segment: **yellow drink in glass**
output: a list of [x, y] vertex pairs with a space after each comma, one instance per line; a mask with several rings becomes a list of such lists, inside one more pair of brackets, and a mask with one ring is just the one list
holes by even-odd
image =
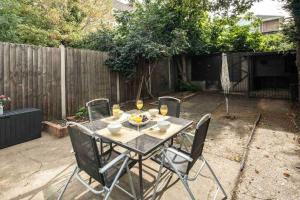
[[139, 132], [140, 123], [141, 123], [143, 118], [141, 117], [143, 116], [137, 115], [135, 118], [135, 122], [137, 123], [138, 131]]
[[165, 114], [166, 116], [168, 112], [168, 108], [167, 105], [161, 105], [160, 110], [161, 115], [165, 116]]
[[143, 107], [143, 101], [141, 100], [139, 100], [136, 102], [136, 106], [138, 110], [141, 110]]
[[120, 106], [118, 104], [114, 104], [116, 105], [113, 105], [113, 115], [115, 118], [119, 118], [120, 114]]

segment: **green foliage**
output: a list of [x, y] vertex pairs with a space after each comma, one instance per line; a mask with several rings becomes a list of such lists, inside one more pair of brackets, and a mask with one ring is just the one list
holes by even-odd
[[296, 28], [295, 21], [291, 19], [291, 20], [288, 21], [283, 24], [283, 28], [282, 32], [290, 42], [294, 42], [296, 40], [297, 32]]
[[269, 51], [288, 51], [294, 49], [295, 49], [295, 43], [291, 42], [286, 36], [281, 33], [277, 33], [277, 34], [264, 35], [261, 37], [261, 41], [259, 45], [259, 50], [264, 52]]
[[0, 1], [0, 41], [18, 42], [18, 39], [16, 27], [20, 22], [21, 24], [21, 18], [17, 15], [16, 10], [21, 8], [19, 4], [18, 4], [16, 0], [2, 0], [4, 1]]
[[76, 117], [79, 118], [83, 118], [88, 117], [88, 111], [86, 107], [83, 107], [79, 108], [79, 109], [75, 114]]
[[[165, 7], [161, 8], [162, 4], [155, 3], [140, 4], [136, 4], [136, 9], [133, 13], [125, 12], [120, 12], [116, 13], [116, 19], [118, 23], [117, 28], [108, 35], [102, 32], [101, 36], [96, 36], [96, 40], [91, 39], [98, 42], [99, 46], [97, 49], [105, 50], [109, 51], [110, 59], [108, 59], [106, 63], [112, 70], [120, 72], [128, 78], [132, 77], [134, 75], [137, 66], [142, 66], [146, 63], [153, 63], [157, 60], [163, 57], [182, 53], [188, 48], [187, 35], [186, 31], [175, 27], [170, 27], [169, 23], [173, 23], [172, 20], [173, 14], [168, 15]], [[90, 45], [95, 47], [95, 43]]]
[[[120, 72], [128, 78], [133, 77], [137, 67], [141, 67], [148, 63], [153, 63], [159, 59], [166, 56], [174, 56], [184, 54], [199, 54], [217, 51], [225, 49], [229, 50], [238, 48], [245, 49], [244, 45], [245, 41], [251, 44], [251, 38], [247, 35], [241, 39], [238, 37], [245, 33], [250, 29], [246, 29], [236, 30], [240, 27], [235, 26], [226, 33], [225, 30], [229, 20], [222, 20], [226, 14], [225, 19], [232, 19], [227, 17], [228, 13], [237, 14], [243, 11], [250, 6], [253, 0], [244, 0], [242, 4], [233, 0], [220, 1], [196, 0], [148, 0], [141, 3], [135, 0], [135, 11], [131, 12], [117, 12], [115, 16], [116, 17], [117, 25], [114, 30], [108, 31], [99, 31], [88, 36], [81, 44], [86, 48], [90, 48], [108, 51], [110, 56], [106, 63], [112, 70]], [[216, 20], [210, 18], [208, 14], [211, 10], [224, 16], [220, 17]], [[231, 31], [237, 31], [234, 36], [227, 38]], [[237, 42], [231, 45], [224, 45], [220, 43], [227, 42]]]
[[291, 40], [296, 41], [300, 41], [300, 1], [298, 0], [283, 0], [285, 3], [285, 8], [292, 14], [293, 18], [289, 23], [285, 24], [284, 29], [284, 34]]
[[[261, 21], [250, 14], [246, 14], [243, 18], [237, 17], [226, 18], [216, 17], [212, 19], [208, 18], [202, 22], [204, 27], [206, 27], [205, 32], [206, 37], [205, 41], [207, 45], [206, 51], [210, 53], [218, 52], [235, 51], [287, 51], [295, 49], [295, 46], [293, 40], [282, 33], [273, 34], [267, 35], [262, 34], [259, 30], [261, 23]], [[240, 23], [246, 21], [248, 23]]]
[[179, 84], [179, 91], [190, 91], [195, 92], [199, 91], [199, 88], [195, 85], [191, 83], [180, 81]]
[[[260, 24], [259, 20], [255, 18], [251, 15], [247, 15], [243, 18], [235, 17], [228, 18], [224, 18], [216, 17], [218, 18], [209, 19], [206, 23], [208, 39], [207, 39], [209, 46], [207, 51], [210, 52], [238, 51], [254, 51], [259, 48], [260, 38], [262, 35], [259, 31], [259, 24]], [[240, 20], [248, 21], [248, 24], [240, 24]]]
[[78, 41], [82, 40], [83, 36], [93, 30], [93, 26], [97, 28], [101, 27], [101, 20], [106, 18], [107, 13], [111, 14], [107, 9], [111, 10], [108, 0], [96, 1], [100, 8], [94, 7], [96, 2], [88, 0], [10, 0], [0, 0], [0, 41], [19, 43], [26, 43], [47, 46], [56, 46], [63, 44], [70, 46]]
[[[62, 43], [68, 46], [108, 51], [110, 56], [106, 63], [112, 70], [120, 72], [128, 78], [133, 77], [138, 67], [154, 63], [161, 58], [166, 56], [193, 55], [229, 51], [284, 51], [294, 48], [292, 41], [300, 34], [295, 34], [300, 21], [299, 6], [299, 0], [286, 1], [287, 8], [291, 10], [295, 18], [294, 24], [284, 29], [284, 34], [268, 35], [262, 35], [258, 30], [260, 21], [249, 15], [244, 16], [251, 23], [244, 25], [239, 24], [240, 19], [239, 14], [244, 13], [256, 0], [244, 0], [240, 1], [230, 0], [215, 1], [211, 0], [153, 0], [135, 1], [135, 10], [131, 12], [124, 11], [115, 13], [117, 26], [110, 29], [105, 27], [104, 23], [110, 20], [112, 5], [112, 0], [95, 1], [91, 0], [0, 0], [0, 41], [31, 44], [47, 46], [57, 46]], [[209, 13], [213, 13], [215, 17], [211, 17]]]

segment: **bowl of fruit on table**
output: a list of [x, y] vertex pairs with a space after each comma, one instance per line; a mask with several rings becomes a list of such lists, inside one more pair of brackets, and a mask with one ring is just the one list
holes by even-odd
[[128, 118], [128, 122], [133, 125], [136, 126], [141, 126], [145, 125], [150, 121], [150, 117], [148, 115], [144, 114], [133, 114]]

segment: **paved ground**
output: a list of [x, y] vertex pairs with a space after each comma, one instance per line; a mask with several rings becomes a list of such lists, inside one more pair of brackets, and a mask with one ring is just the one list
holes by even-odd
[[253, 141], [250, 147], [249, 155], [246, 168], [242, 176], [236, 191], [236, 199], [265, 199], [296, 200], [300, 200], [300, 147], [299, 138], [300, 134], [296, 132], [294, 124], [292, 123], [290, 106], [287, 102], [272, 100], [274, 101], [262, 100], [258, 102], [258, 107], [262, 115], [262, 120], [257, 130]]
[[[197, 121], [204, 113], [211, 112], [213, 116], [203, 156], [209, 161], [223, 185], [229, 195], [229, 199], [265, 199], [296, 200], [300, 199], [300, 146], [298, 142], [299, 134], [297, 134], [291, 119], [292, 115], [291, 105], [286, 101], [250, 99], [236, 96], [230, 98], [230, 113], [233, 118], [229, 119], [224, 117], [223, 95], [208, 93], [198, 95], [183, 103], [182, 116]], [[57, 139], [44, 133], [42, 138], [29, 142], [0, 150], [0, 200], [13, 199], [53, 199], [57, 198], [57, 192], [74, 168], [74, 158], [70, 152], [71, 146], [68, 137]], [[198, 199], [211, 199], [215, 188], [210, 176], [205, 169], [202, 174], [191, 186]], [[159, 199], [165, 200], [176, 199], [188, 199], [182, 185], [174, 176], [169, 179], [166, 173], [165, 182], [168, 187], [164, 192], [159, 194]], [[65, 199], [100, 199], [95, 195], [87, 192], [83, 186], [74, 180], [66, 192]], [[259, 113], [262, 113], [262, 118], [250, 147], [245, 169], [240, 177], [239, 174], [240, 162], [253, 124]], [[150, 197], [152, 192], [152, 186], [158, 166], [150, 161], [145, 161], [149, 168], [144, 167], [146, 196]], [[128, 199], [126, 195], [116, 189], [112, 199]], [[133, 168], [135, 186], [138, 186], [137, 168]], [[120, 183], [127, 187], [127, 177], [123, 177]]]

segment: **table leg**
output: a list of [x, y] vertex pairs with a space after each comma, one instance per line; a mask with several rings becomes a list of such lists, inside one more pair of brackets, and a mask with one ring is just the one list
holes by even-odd
[[142, 157], [140, 154], [138, 158], [139, 162], [139, 176], [140, 192], [140, 200], [143, 200], [144, 199], [143, 192], [144, 194], [143, 189], [144, 191], [143, 184], [143, 179], [142, 164]]
[[170, 146], [173, 146], [174, 142], [174, 138], [172, 138], [170, 144]]

